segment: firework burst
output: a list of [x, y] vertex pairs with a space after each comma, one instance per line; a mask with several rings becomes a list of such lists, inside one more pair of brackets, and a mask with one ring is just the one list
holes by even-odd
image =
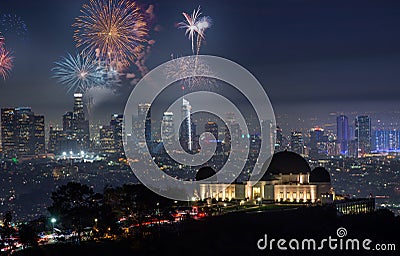
[[70, 54], [66, 57], [64, 57], [59, 61], [55, 63], [55, 67], [51, 70], [54, 72], [54, 76], [59, 82], [67, 87], [68, 92], [74, 91], [75, 92], [79, 91], [84, 93], [90, 88], [96, 86], [101, 86], [105, 84], [102, 78], [103, 69], [96, 61], [92, 54], [82, 54], [78, 54], [74, 56]]
[[192, 51], [194, 55], [195, 52], [195, 41], [196, 43], [196, 53], [198, 54], [200, 49], [202, 40], [205, 38], [205, 30], [211, 27], [211, 18], [207, 16], [201, 17], [199, 16], [203, 13], [200, 12], [200, 5], [197, 10], [195, 8], [194, 10], [192, 14], [193, 15], [190, 15], [184, 12], [182, 13], [185, 18], [185, 21], [178, 24], [180, 29], [186, 29], [186, 34], [191, 42], [192, 46]]
[[0, 45], [0, 75], [3, 77], [4, 81], [9, 75], [12, 69], [13, 65], [13, 57], [10, 52], [5, 49], [4, 45]]
[[16, 15], [12, 14], [2, 14], [0, 17], [0, 29], [7, 38], [15, 39], [20, 40], [20, 39], [24, 40], [28, 38], [28, 28], [22, 18]]
[[[187, 78], [182, 79], [182, 84], [186, 88], [190, 88], [192, 89], [199, 86], [206, 87], [211, 86], [216, 84], [216, 80], [212, 78], [208, 77], [214, 74], [209, 65], [200, 59], [194, 58], [177, 58], [168, 63], [165, 69], [165, 74], [167, 78], [171, 79], [177, 79], [182, 76], [184, 76]], [[204, 76], [195, 76], [200, 73]]]
[[3, 47], [4, 45], [4, 38], [1, 34], [1, 31], [0, 34], [0, 47]]
[[77, 47], [83, 47], [85, 51], [95, 52], [97, 49], [99, 58], [106, 59], [110, 62], [122, 63], [126, 65], [127, 61], [133, 61], [142, 50], [142, 44], [147, 41], [146, 37], [148, 33], [147, 24], [140, 12], [140, 10], [136, 3], [130, 0], [90, 0], [89, 4], [84, 4], [81, 11], [82, 15], [78, 17], [73, 25], [76, 29], [74, 34], [74, 38], [77, 43]]

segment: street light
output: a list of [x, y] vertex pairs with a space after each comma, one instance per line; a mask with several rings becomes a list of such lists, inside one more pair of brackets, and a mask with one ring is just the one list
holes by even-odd
[[56, 222], [56, 219], [54, 218], [55, 217], [51, 218], [50, 222], [51, 220], [53, 230], [54, 230], [54, 226]]

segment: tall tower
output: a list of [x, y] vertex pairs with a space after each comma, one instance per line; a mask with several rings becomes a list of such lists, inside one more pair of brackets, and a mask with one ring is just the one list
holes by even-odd
[[2, 145], [3, 153], [5, 157], [12, 157], [16, 156], [17, 152], [17, 146], [18, 144], [17, 139], [16, 120], [15, 109], [13, 108], [2, 108], [1, 111], [1, 125], [2, 141]]
[[291, 144], [291, 150], [296, 153], [300, 154], [304, 154], [304, 142], [303, 137], [301, 132], [299, 132], [295, 131], [291, 133], [291, 141], [290, 146]]
[[111, 117], [110, 126], [113, 130], [114, 131], [113, 134], [114, 146], [117, 153], [123, 153], [123, 139], [122, 141], [123, 135], [123, 114], [113, 114]]
[[175, 135], [174, 116], [175, 115], [171, 112], [164, 112], [162, 121], [163, 141], [164, 144], [170, 144], [174, 141]]
[[73, 115], [75, 120], [85, 120], [84, 108], [83, 101], [83, 94], [81, 93], [74, 93], [74, 100]]
[[181, 111], [182, 117], [182, 122], [180, 131], [180, 135], [179, 139], [182, 146], [184, 150], [192, 151], [192, 129], [191, 124], [192, 126], [191, 115], [191, 110], [192, 108], [188, 100], [187, 100], [183, 98]]
[[284, 142], [283, 131], [278, 125], [276, 128], [276, 138], [275, 151], [282, 151], [284, 148], [284, 144], [283, 146]]
[[371, 151], [371, 120], [369, 116], [357, 116], [355, 122], [356, 127], [356, 131], [355, 136], [356, 134], [357, 148], [357, 156], [360, 157], [364, 156], [365, 154], [369, 154]]
[[17, 127], [16, 125], [17, 130], [18, 146], [18, 156], [29, 155], [34, 155], [34, 138], [35, 120], [34, 113], [32, 112], [30, 107], [21, 107], [17, 108], [16, 107]]
[[34, 151], [35, 155], [45, 154], [45, 119], [43, 115], [35, 115], [34, 118]]
[[99, 136], [100, 134], [100, 144], [101, 152], [104, 154], [113, 154], [117, 153], [117, 151], [115, 143], [115, 131], [114, 127], [110, 126], [104, 126], [100, 127]]
[[84, 151], [89, 149], [90, 142], [89, 125], [89, 121], [85, 119], [84, 107], [83, 102], [83, 97], [82, 93], [75, 93], [74, 96], [73, 118], [73, 127], [74, 131], [77, 135], [79, 151]]
[[64, 133], [63, 129], [58, 128], [51, 126], [50, 127], [49, 134], [49, 138], [47, 152], [56, 154], [60, 154], [61, 152], [61, 143], [60, 139]]
[[57, 146], [57, 151], [64, 151], [68, 152], [71, 151], [75, 153], [82, 151], [87, 151], [90, 147], [90, 142], [89, 121], [85, 119], [84, 107], [83, 102], [83, 97], [82, 93], [74, 93], [74, 100], [73, 111], [67, 112], [63, 115], [63, 134], [58, 133]]
[[262, 123], [262, 130], [263, 132], [261, 136], [263, 146], [265, 151], [270, 153], [272, 156], [274, 149], [273, 140], [273, 136], [275, 136], [275, 132], [273, 123], [271, 120], [263, 120]]
[[323, 144], [325, 142], [324, 139], [324, 131], [323, 129], [319, 127], [315, 127], [315, 128], [310, 129], [310, 144], [309, 142], [310, 150], [309, 155], [314, 158], [317, 158], [321, 156], [326, 149], [325, 148]]
[[[150, 142], [152, 140], [151, 131], [151, 104], [149, 103], [142, 103], [138, 105], [138, 114], [139, 120], [143, 120], [144, 118], [145, 122], [144, 124], [145, 126], [145, 140], [146, 142]], [[142, 123], [137, 125], [140, 130], [143, 129], [143, 124]]]
[[344, 155], [348, 155], [349, 151], [350, 132], [348, 122], [348, 117], [344, 115], [341, 115], [337, 117], [337, 141], [340, 145], [340, 154]]
[[74, 128], [73, 119], [74, 121], [74, 116], [73, 112], [66, 112], [63, 116], [63, 131], [72, 131]]

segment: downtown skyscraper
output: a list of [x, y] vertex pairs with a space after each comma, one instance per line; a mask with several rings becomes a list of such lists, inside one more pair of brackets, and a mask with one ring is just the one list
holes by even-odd
[[348, 121], [348, 117], [344, 115], [341, 115], [337, 117], [337, 142], [340, 146], [340, 150], [339, 150], [341, 155], [348, 155], [349, 153], [350, 132]]
[[[146, 143], [148, 143], [152, 141], [151, 116], [151, 104], [149, 103], [142, 103], [138, 105], [138, 116], [139, 120], [145, 120], [144, 124], [141, 122], [137, 124], [137, 134], [141, 141], [142, 142], [146, 141]], [[141, 132], [144, 127], [145, 133], [145, 138], [141, 138], [142, 136], [141, 137]]]
[[3, 153], [4, 157], [9, 158], [17, 157], [36, 156], [41, 154], [45, 154], [45, 123], [43, 115], [35, 115], [32, 111], [30, 107], [21, 107], [17, 108], [2, 108], [1, 111], [2, 144]]
[[118, 155], [124, 154], [123, 143], [123, 114], [112, 114], [111, 119], [109, 125], [104, 126], [100, 126], [99, 133], [100, 149], [101, 154]]
[[191, 110], [192, 108], [188, 100], [187, 100], [183, 98], [181, 109], [181, 113], [182, 121], [181, 128], [179, 132], [179, 140], [182, 147], [185, 151], [192, 151], [192, 145], [193, 147], [192, 138], [193, 134], [192, 133], [192, 129]]
[[171, 144], [174, 142], [175, 138], [175, 131], [174, 118], [174, 114], [171, 112], [164, 112], [161, 126], [162, 124], [162, 133], [163, 143], [166, 144]]
[[313, 127], [315, 128], [311, 128], [309, 133], [310, 137], [309, 146], [309, 156], [313, 158], [318, 158], [327, 155], [326, 144], [328, 139], [327, 136], [324, 136], [324, 129], [323, 129], [319, 127]]
[[63, 126], [62, 130], [51, 127], [50, 126], [49, 146], [49, 152], [52, 153], [59, 154], [67, 152], [70, 153], [79, 153], [82, 151], [88, 151], [90, 148], [90, 144], [89, 121], [85, 117], [84, 107], [83, 100], [83, 95], [80, 93], [74, 93], [74, 103], [73, 110], [65, 113], [62, 118], [62, 122]]
[[303, 137], [301, 132], [295, 131], [291, 133], [291, 137], [290, 146], [291, 151], [292, 151], [298, 154], [304, 154], [304, 142]]
[[355, 122], [356, 129], [355, 132], [357, 147], [357, 157], [362, 157], [366, 154], [369, 154], [371, 151], [371, 120], [369, 116], [364, 115], [362, 116], [357, 116]]

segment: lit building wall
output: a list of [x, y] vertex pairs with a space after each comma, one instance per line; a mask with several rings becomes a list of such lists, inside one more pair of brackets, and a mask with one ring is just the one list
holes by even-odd
[[279, 201], [286, 202], [315, 202], [318, 197], [317, 194], [317, 185], [275, 185], [274, 188], [274, 195], [276, 201], [281, 202]]
[[5, 157], [15, 157], [17, 153], [18, 149], [17, 132], [16, 127], [16, 123], [15, 108], [2, 108], [1, 111], [1, 121], [2, 143], [2, 147], [3, 153]]
[[304, 154], [304, 142], [303, 137], [301, 132], [292, 132], [291, 137], [290, 146], [292, 151], [298, 154]]
[[117, 153], [117, 150], [115, 146], [114, 132], [114, 128], [110, 126], [104, 126], [100, 128], [100, 140], [101, 152], [105, 154], [113, 154]]
[[369, 116], [357, 116], [356, 119], [355, 123], [356, 127], [356, 133], [355, 131], [356, 136], [357, 146], [357, 156], [360, 157], [364, 156], [365, 154], [369, 154], [371, 151], [371, 120]]
[[349, 148], [350, 135], [350, 131], [348, 123], [348, 117], [344, 115], [341, 115], [337, 117], [337, 141], [340, 146], [340, 154], [344, 155], [348, 155], [349, 153]]

